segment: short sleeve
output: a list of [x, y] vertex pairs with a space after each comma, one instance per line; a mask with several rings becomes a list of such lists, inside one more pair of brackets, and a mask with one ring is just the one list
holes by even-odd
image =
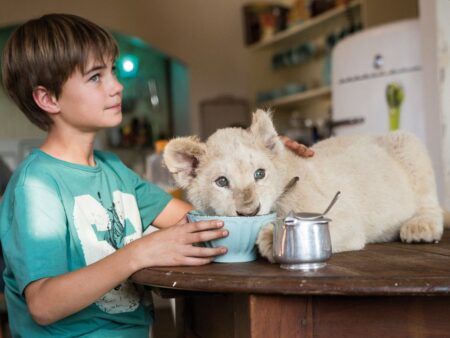
[[148, 227], [163, 210], [165, 208], [172, 198], [172, 196], [168, 193], [156, 185], [152, 183], [142, 179], [135, 173], [135, 187], [136, 197], [142, 220], [144, 232]]
[[148, 181], [143, 179], [135, 172], [124, 164], [116, 155], [105, 152], [96, 151], [96, 155], [101, 157], [110, 166], [112, 166], [114, 170], [127, 185], [131, 185], [131, 189], [133, 189], [142, 221], [143, 230], [144, 232], [155, 219], [164, 209], [172, 198], [171, 195], [156, 185]]
[[31, 282], [42, 278], [51, 277], [68, 272], [67, 247], [67, 222], [64, 208], [57, 192], [40, 186], [32, 186], [28, 185], [16, 188], [12, 205], [10, 227], [2, 241], [4, 255], [7, 260], [15, 264], [9, 264], [17, 281], [19, 290], [22, 294], [25, 287]]

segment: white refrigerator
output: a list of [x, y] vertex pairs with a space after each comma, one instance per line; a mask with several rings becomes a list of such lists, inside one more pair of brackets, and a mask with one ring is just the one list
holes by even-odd
[[[421, 33], [418, 19], [400, 21], [364, 30], [345, 39], [336, 45], [332, 54], [332, 117], [335, 135], [344, 135], [366, 133], [382, 133], [392, 130], [400, 129], [409, 131], [417, 135], [427, 145], [426, 130], [436, 130], [441, 128], [439, 120], [428, 119], [425, 110], [424, 99], [423, 72], [421, 60]], [[436, 176], [438, 186], [443, 185], [443, 177]], [[440, 164], [433, 163], [435, 168]]]
[[[425, 117], [423, 100], [419, 20], [407, 20], [366, 30], [349, 37], [338, 44], [334, 49], [332, 55], [332, 118], [336, 121], [359, 119], [361, 123], [343, 125], [335, 129], [337, 135], [371, 132], [382, 133], [391, 129], [391, 118], [397, 119], [397, 128], [411, 131], [421, 138], [425, 138], [424, 121]], [[397, 117], [391, 117], [392, 111], [387, 98], [387, 90], [390, 85], [403, 93], [403, 99], [397, 102]]]

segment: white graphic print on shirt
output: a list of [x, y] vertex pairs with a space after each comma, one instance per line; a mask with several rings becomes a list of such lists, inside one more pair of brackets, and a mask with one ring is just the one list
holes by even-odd
[[[123, 193], [117, 190], [113, 194], [113, 206], [102, 205], [101, 195], [98, 196], [99, 201], [90, 195], [76, 196], [74, 206], [74, 224], [78, 234], [87, 266], [105, 257], [121, 247], [142, 236], [142, 226], [138, 207], [134, 195]], [[134, 310], [138, 307], [140, 297], [134, 285], [130, 282], [124, 282], [106, 294], [95, 303], [103, 311], [109, 313], [116, 313], [129, 312]]]

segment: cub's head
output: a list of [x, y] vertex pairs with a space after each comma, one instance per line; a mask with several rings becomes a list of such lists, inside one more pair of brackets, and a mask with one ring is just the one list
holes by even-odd
[[180, 187], [186, 190], [188, 199], [196, 208], [209, 214], [230, 216], [243, 215], [248, 216], [266, 214], [273, 210], [275, 202], [283, 192], [286, 182], [284, 171], [277, 168], [276, 164], [280, 162], [280, 157], [285, 150], [275, 130], [269, 113], [259, 110], [253, 114], [252, 126], [247, 130], [236, 128], [227, 128], [219, 130], [209, 137], [206, 143], [200, 142], [196, 137], [185, 137], [174, 139], [166, 146], [164, 153], [164, 162]]

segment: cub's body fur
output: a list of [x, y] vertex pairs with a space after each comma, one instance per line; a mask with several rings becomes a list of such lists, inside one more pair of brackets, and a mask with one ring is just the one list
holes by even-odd
[[[297, 211], [320, 212], [326, 208], [336, 191], [341, 191], [341, 197], [328, 215], [332, 220], [330, 227], [333, 252], [363, 249], [366, 243], [391, 241], [399, 237], [406, 242], [432, 242], [440, 239], [443, 231], [443, 214], [438, 202], [433, 170], [425, 149], [414, 135], [403, 132], [396, 132], [378, 136], [335, 137], [321, 142], [314, 146], [315, 155], [311, 158], [301, 158], [286, 149], [279, 139], [271, 121], [270, 115], [258, 110], [254, 115], [252, 125], [249, 130], [230, 128], [219, 130], [203, 144], [194, 138], [181, 138], [170, 141], [164, 153], [165, 163], [181, 187], [187, 190], [188, 199], [197, 208], [213, 215], [240, 215], [264, 214], [274, 210], [282, 216], [291, 210]], [[261, 231], [258, 242], [261, 255], [272, 259], [272, 229], [270, 225]], [[229, 186], [220, 187], [217, 183], [218, 177], [226, 177]], [[266, 177], [255, 179], [255, 172], [259, 169], [264, 169]], [[294, 186], [289, 186], [296, 176], [299, 180]]]

